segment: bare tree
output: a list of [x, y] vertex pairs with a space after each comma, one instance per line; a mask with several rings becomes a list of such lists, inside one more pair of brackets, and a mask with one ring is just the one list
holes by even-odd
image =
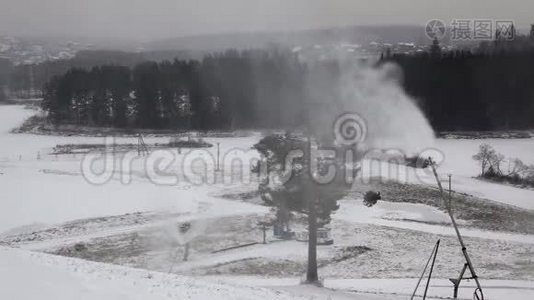
[[505, 156], [499, 153], [495, 152], [490, 157], [490, 166], [495, 174], [500, 175], [502, 175], [501, 165], [505, 160]]
[[473, 156], [474, 160], [478, 161], [481, 167], [481, 175], [484, 175], [489, 167], [491, 166], [492, 157], [496, 154], [495, 150], [488, 144], [483, 144], [479, 146], [479, 152]]

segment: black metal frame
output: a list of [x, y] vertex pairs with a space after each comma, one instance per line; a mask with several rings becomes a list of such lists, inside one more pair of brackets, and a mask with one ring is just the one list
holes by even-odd
[[[447, 205], [446, 203], [447, 210], [456, 233], [458, 239], [462, 248], [462, 252], [466, 262], [463, 267], [458, 278], [456, 279], [450, 279], [454, 286], [454, 299], [457, 299], [458, 295], [458, 291], [460, 284], [463, 279], [474, 279], [477, 287], [472, 297], [477, 300], [484, 300], [482, 289], [474, 268], [459, 230], [455, 219], [452, 212], [451, 205], [451, 199], [452, 199], [450, 186], [451, 182], [451, 179], [449, 175], [449, 200]], [[432, 169], [437, 182], [442, 197], [445, 203], [448, 201], [445, 201], [445, 197], [442, 185], [436, 170], [436, 163], [432, 161], [432, 159], [428, 157], [429, 165]], [[468, 268], [472, 277], [464, 277], [465, 272]]]

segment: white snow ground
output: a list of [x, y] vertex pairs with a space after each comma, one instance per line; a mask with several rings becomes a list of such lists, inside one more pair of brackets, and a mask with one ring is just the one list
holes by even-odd
[[[364, 293], [366, 295], [380, 295], [384, 300], [394, 295], [401, 299], [409, 299], [412, 294], [418, 279], [410, 278], [401, 278], [399, 279], [325, 279], [323, 283], [325, 287], [341, 291]], [[534, 291], [534, 282], [528, 281], [488, 280], [482, 280], [481, 284], [485, 293], [486, 299], [530, 299]], [[214, 276], [210, 279], [223, 283], [230, 283], [253, 284], [266, 287], [271, 287], [294, 292], [299, 290], [295, 287], [299, 284], [299, 278], [261, 278], [245, 276], [223, 277], [225, 276]], [[451, 298], [452, 290], [452, 286], [448, 280], [440, 279], [432, 279], [429, 288], [432, 299], [444, 299]], [[472, 299], [472, 293], [476, 286], [472, 280], [463, 282], [459, 291], [459, 299]], [[426, 281], [423, 279], [416, 295], [422, 298]]]
[[[101, 186], [89, 185], [80, 174], [80, 157], [54, 157], [46, 154], [57, 144], [76, 143], [103, 143], [103, 137], [62, 137], [10, 134], [9, 130], [34, 113], [19, 106], [0, 106], [0, 174], [0, 233], [9, 230], [26, 230], [83, 218], [116, 215], [141, 211], [159, 211], [188, 213], [195, 217], [223, 216], [239, 213], [261, 213], [267, 211], [264, 207], [211, 197], [218, 187], [181, 184], [174, 186], [156, 186], [142, 176], [134, 176], [132, 184], [123, 185], [116, 178]], [[203, 289], [211, 290], [212, 286], [195, 286], [192, 279], [118, 267], [41, 254], [0, 248], [0, 282], [7, 282], [7, 288], [0, 289], [0, 299], [64, 299], [80, 298], [85, 299], [189, 299], [201, 299], [214, 298], [213, 294], [201, 294]], [[455, 190], [528, 209], [534, 209], [534, 191], [480, 181], [471, 177], [478, 175], [478, 167], [471, 158], [481, 143], [488, 143], [507, 156], [518, 157], [529, 163], [533, 163], [534, 139], [520, 140], [437, 140], [436, 145], [445, 155], [445, 161], [439, 170], [444, 173], [454, 169], [453, 186]], [[418, 221], [447, 221], [446, 215], [430, 207], [413, 204], [381, 203], [372, 210], [363, 210], [351, 203], [344, 203], [336, 216], [341, 219], [429, 232], [440, 234], [453, 234], [452, 227], [400, 221], [406, 219]], [[374, 293], [379, 287], [386, 293], [404, 295], [413, 284], [414, 279], [398, 280], [385, 279], [375, 280], [351, 279], [340, 286], [340, 281], [326, 281], [327, 287]], [[501, 283], [512, 287], [498, 287], [501, 281], [495, 281], [493, 290], [494, 299], [511, 299], [506, 295], [517, 295], [512, 299], [529, 299], [534, 296], [531, 282], [511, 281]], [[468, 236], [534, 243], [533, 236], [496, 233], [473, 230], [462, 230], [463, 234]], [[212, 138], [207, 140], [214, 143], [220, 142], [222, 154], [233, 148], [247, 150], [258, 137], [243, 138]], [[254, 299], [254, 289], [222, 286], [216, 293], [218, 299], [236, 299], [241, 294], [246, 299]], [[285, 299], [287, 295], [259, 289], [258, 296], [267, 299]], [[414, 176], [410, 181], [435, 185], [431, 174], [424, 174], [418, 178]], [[303, 296], [321, 292], [299, 287], [284, 287], [284, 291], [293, 289]], [[241, 283], [256, 286], [267, 285], [255, 278]], [[118, 138], [117, 143], [137, 143], [137, 138]], [[146, 143], [167, 142], [167, 138], [147, 138]], [[336, 295], [331, 299], [346, 299], [347, 294]], [[235, 155], [253, 157], [251, 153], [243, 154], [238, 150]], [[451, 286], [438, 280], [438, 285]], [[216, 150], [212, 147], [209, 151], [213, 156]], [[293, 279], [285, 282], [299, 283]], [[356, 299], [368, 299], [360, 295]], [[160, 281], [153, 283], [156, 276]], [[135, 168], [143, 167], [138, 163]], [[36, 288], [27, 288], [28, 284]]]
[[[472, 159], [472, 155], [476, 154], [480, 145], [484, 143], [491, 145], [498, 152], [504, 155], [506, 159], [511, 158], [518, 158], [527, 164], [534, 164], [534, 138], [528, 139], [495, 139], [473, 140], [454, 140], [438, 139], [436, 142], [436, 148], [443, 152], [445, 158], [443, 164], [440, 168], [441, 174], [452, 174], [452, 182], [455, 190], [476, 196], [528, 209], [534, 209], [534, 190], [522, 189], [510, 186], [482, 181], [474, 178], [476, 176], [480, 174], [480, 166]], [[435, 185], [435, 181], [431, 181], [431, 185]], [[504, 169], [508, 168], [504, 165]]]
[[[443, 235], [455, 236], [456, 234], [450, 222], [450, 218], [443, 212], [432, 207], [419, 204], [403, 203], [379, 202], [371, 209], [366, 208], [361, 202], [341, 200], [340, 203], [340, 209], [336, 211], [333, 217], [337, 219], [346, 221], [373, 224], [425, 232]], [[474, 237], [486, 239], [516, 242], [534, 244], [534, 236], [530, 235], [498, 232], [487, 231], [470, 228], [462, 228], [461, 232], [463, 237]], [[424, 222], [443, 223], [444, 225], [427, 224]], [[458, 220], [458, 224], [463, 225], [462, 220]]]
[[130, 300], [165, 299], [245, 299], [249, 300], [282, 299], [310, 299], [286, 292], [275, 291], [270, 289], [244, 286], [238, 283], [231, 283], [220, 284], [187, 277], [148, 271], [86, 261], [75, 259], [0, 247], [0, 280], [2, 284], [0, 290], [0, 299], [9, 299], [70, 300], [74, 299], [87, 300], [113, 300], [126, 299]]

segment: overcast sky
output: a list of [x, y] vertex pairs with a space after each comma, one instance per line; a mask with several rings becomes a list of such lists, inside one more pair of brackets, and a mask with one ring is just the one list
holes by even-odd
[[365, 24], [425, 24], [428, 19], [438, 18], [448, 22], [454, 18], [474, 18], [513, 19], [519, 27], [525, 27], [534, 21], [534, 0], [529, 0], [0, 0], [0, 34], [43, 36], [67, 36], [118, 37], [140, 40], [147, 40], [195, 34], [236, 31], [283, 30]]

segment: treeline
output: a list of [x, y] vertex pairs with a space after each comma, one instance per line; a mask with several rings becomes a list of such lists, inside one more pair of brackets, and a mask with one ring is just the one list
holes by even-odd
[[400, 65], [404, 73], [403, 85], [406, 91], [416, 99], [430, 121], [434, 129], [440, 131], [471, 130], [491, 130], [530, 129], [534, 128], [534, 47], [529, 47], [514, 49], [510, 46], [504, 47], [498, 46], [475, 54], [468, 51], [455, 51], [443, 53], [435, 46], [430, 53], [421, 55], [394, 55], [383, 58], [382, 62], [392, 61]]
[[[193, 129], [291, 128], [304, 124], [308, 112], [320, 113], [319, 109], [309, 109], [305, 103], [313, 103], [316, 95], [309, 95], [310, 87], [325, 98], [336, 94], [330, 83], [335, 83], [340, 75], [340, 66], [335, 64], [303, 64], [292, 51], [276, 50], [252, 50], [240, 52], [233, 50], [205, 57], [200, 60], [181, 60], [139, 63], [133, 66], [108, 65], [89, 69], [72, 69], [62, 76], [56, 77], [45, 85], [43, 106], [54, 123], [140, 128]], [[378, 63], [393, 62], [398, 63], [404, 72], [403, 86], [407, 93], [414, 97], [436, 131], [530, 129], [534, 127], [534, 47], [495, 47], [474, 53], [466, 51], [441, 52], [439, 45], [434, 45], [429, 53], [410, 55], [393, 54], [382, 58]]]
[[201, 60], [181, 60], [139, 63], [133, 67], [112, 65], [94, 67], [90, 70], [80, 69], [72, 69], [62, 76], [56, 77], [45, 85], [43, 107], [48, 112], [50, 120], [57, 124], [68, 124], [141, 128], [188, 129], [225, 129], [283, 127], [294, 126], [299, 123], [298, 115], [302, 109], [303, 87], [306, 69], [291, 52], [281, 51], [265, 51], [253, 50], [241, 52], [232, 50], [219, 54], [206, 56]]

